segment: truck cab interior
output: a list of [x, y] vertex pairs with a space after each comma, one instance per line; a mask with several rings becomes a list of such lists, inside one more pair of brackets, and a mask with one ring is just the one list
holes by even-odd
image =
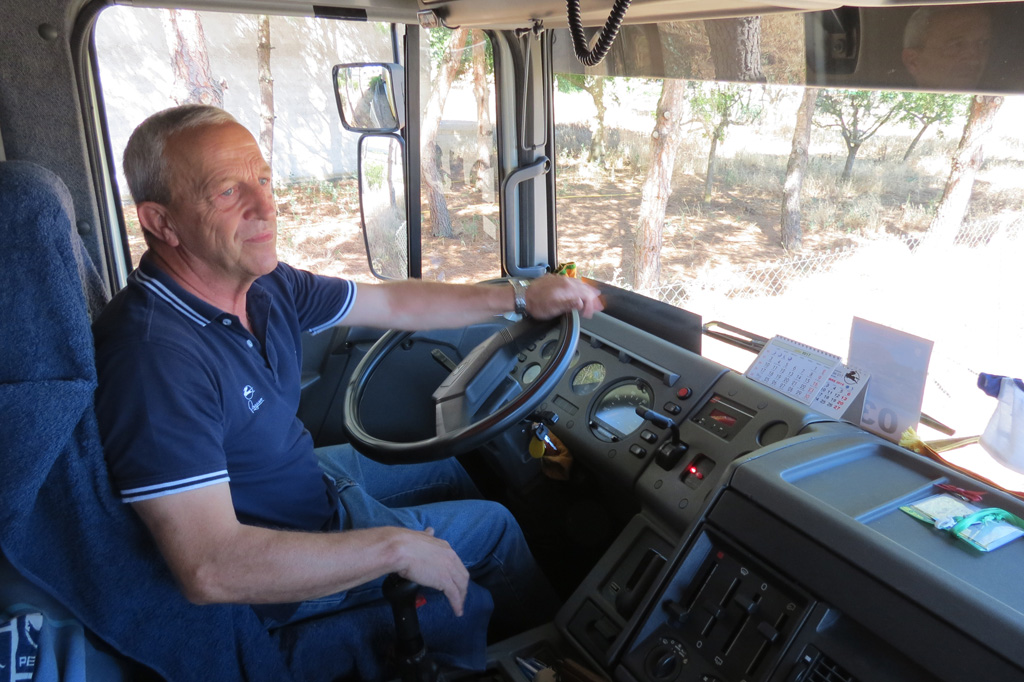
[[[955, 4], [953, 8], [985, 7], [987, 34], [943, 51], [982, 50], [985, 64], [974, 75], [948, 65], [933, 72], [903, 34], [914, 8], [900, 3], [757, 3], [729, 0], [568, 1], [424, 0], [357, 1], [196, 0], [181, 8], [157, 1], [0, 0], [0, 252], [5, 348], [0, 387], [4, 406], [0, 608], [9, 619], [42, 612], [57, 640], [73, 628], [79, 649], [52, 648], [30, 667], [10, 626], [11, 669], [76, 679], [331, 679], [308, 660], [338, 655], [357, 678], [361, 653], [347, 650], [359, 629], [393, 622], [388, 609], [360, 610], [339, 627], [307, 626], [250, 648], [238, 644], [260, 636], [241, 606], [190, 606], [176, 590], [144, 529], [109, 488], [92, 409], [91, 320], [136, 264], [140, 245], [119, 162], [126, 135], [142, 116], [172, 104], [148, 58], [160, 11], [205, 12], [210, 55], [225, 62], [254, 47], [216, 17], [272, 17], [279, 55], [290, 49], [318, 79], [305, 82], [278, 65], [277, 158], [305, 150], [352, 189], [331, 199], [357, 216], [360, 276], [529, 280], [571, 262], [602, 291], [606, 310], [587, 320], [570, 314], [546, 324], [510, 316], [464, 329], [411, 333], [344, 326], [304, 339], [301, 418], [318, 446], [350, 441], [364, 454], [392, 464], [458, 456], [483, 492], [511, 509], [562, 603], [553, 622], [488, 645], [486, 671], [442, 670], [445, 679], [653, 682], [843, 682], [1024, 680], [1024, 592], [1017, 582], [1024, 541], [982, 551], [904, 510], [945, 490], [1012, 519], [1024, 516], [1023, 484], [937, 448], [906, 449], [883, 409], [870, 413], [864, 394], [843, 412], [754, 380], [748, 367], [780, 333], [806, 335], [812, 321], [825, 328], [827, 301], [867, 296], [855, 277], [827, 298], [790, 284], [778, 305], [730, 294], [731, 307], [702, 309], [711, 280], [690, 280], [683, 299], [597, 263], [632, 238], [648, 191], [637, 168], [654, 164], [647, 152], [585, 164], [566, 151], [597, 113], [575, 113], [590, 78], [605, 82], [617, 106], [643, 122], [616, 128], [618, 144], [652, 150], [672, 115], [661, 82], [687, 81], [689, 126], [699, 117], [699, 106], [738, 84], [757, 89], [757, 116], [793, 110], [803, 91], [868, 93], [877, 106], [923, 107], [924, 95], [959, 97], [959, 117], [935, 118], [953, 136], [938, 185], [913, 189], [933, 213], [953, 158], [979, 158], [959, 133], [974, 110], [1024, 93], [1024, 4]], [[908, 425], [943, 435], [977, 436], [985, 424], [959, 427], [951, 396], [980, 403], [982, 394], [946, 377], [1023, 374], [1015, 345], [1024, 325], [1012, 278], [1023, 251], [1020, 182], [998, 194], [1012, 216], [987, 237], [981, 270], [967, 270], [960, 243], [936, 256], [946, 268], [916, 273], [921, 282], [885, 291], [905, 311], [924, 307], [937, 327], [964, 328], [963, 344], [935, 345], [952, 358], [935, 401]], [[441, 132], [457, 137], [479, 121], [438, 122], [430, 83], [443, 79], [445, 60], [434, 32], [462, 30], [486, 49], [490, 158], [486, 187], [459, 204], [460, 153], [446, 147], [441, 180], [455, 219], [479, 203], [488, 217], [430, 247], [440, 215], [421, 161]], [[654, 252], [680, 248], [717, 206], [676, 192]], [[792, 128], [790, 115], [779, 169], [762, 188], [733, 177], [728, 201], [755, 212], [760, 191], [781, 196]], [[682, 269], [705, 272], [725, 243], [692, 240], [693, 260], [664, 261], [661, 282]], [[259, 87], [229, 82], [222, 93], [254, 129], [260, 124]], [[851, 322], [849, 314], [833, 329], [797, 341], [839, 354]], [[897, 186], [884, 161], [896, 148], [858, 161], [880, 188]], [[328, 57], [287, 33], [315, 20]], [[852, 167], [857, 148], [844, 127], [846, 145], [829, 152], [828, 163]], [[868, 259], [871, 281], [890, 281], [889, 250]], [[433, 614], [447, 606], [435, 597], [419, 610], [429, 655]], [[278, 193], [281, 215], [301, 213], [297, 194]], [[320, 271], [352, 276], [326, 248]], [[167, 635], [167, 648], [154, 657], [140, 656], [154, 636]], [[431, 666], [401, 667], [403, 680], [437, 673]], [[997, 170], [1019, 179], [1002, 153], [989, 151]], [[740, 32], [757, 18], [758, 50]], [[701, 146], [730, 139], [712, 125]], [[925, 235], [913, 232], [898, 248], [910, 252]], [[666, 132], [673, 149], [696, 143]], [[755, 136], [743, 138], [751, 150], [770, 143]], [[711, 164], [695, 173], [711, 188]], [[622, 263], [639, 270], [642, 249]], [[855, 317], [874, 317], [876, 308], [853, 308]], [[937, 338], [933, 327], [903, 330]]]

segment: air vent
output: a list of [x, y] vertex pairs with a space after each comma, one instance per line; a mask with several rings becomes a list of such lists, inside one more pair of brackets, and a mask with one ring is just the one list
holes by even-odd
[[857, 682], [857, 679], [827, 656], [809, 647], [803, 657], [804, 661], [811, 660], [809, 667], [806, 671], [795, 678], [801, 682]]
[[816, 661], [807, 678], [807, 682], [856, 682], [856, 679], [842, 668], [826, 657], [822, 656]]

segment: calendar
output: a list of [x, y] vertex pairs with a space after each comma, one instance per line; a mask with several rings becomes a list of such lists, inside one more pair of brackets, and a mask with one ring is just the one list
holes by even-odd
[[749, 378], [772, 388], [809, 406], [826, 386], [834, 371], [842, 366], [840, 357], [781, 336], [775, 336], [768, 342], [748, 369], [745, 374]]
[[832, 372], [826, 381], [825, 385], [812, 402], [811, 407], [825, 414], [838, 417], [842, 416], [865, 387], [870, 376], [868, 372], [861, 369], [839, 364]]

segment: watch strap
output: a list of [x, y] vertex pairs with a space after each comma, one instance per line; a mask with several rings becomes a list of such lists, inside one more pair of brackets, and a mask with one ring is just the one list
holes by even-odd
[[526, 315], [526, 290], [529, 285], [528, 280], [518, 279], [511, 279], [509, 280], [514, 292], [514, 312], [519, 315]]

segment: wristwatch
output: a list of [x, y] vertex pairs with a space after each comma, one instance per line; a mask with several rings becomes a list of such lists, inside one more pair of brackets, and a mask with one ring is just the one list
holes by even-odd
[[526, 302], [526, 290], [529, 285], [529, 280], [519, 279], [508, 280], [512, 287], [514, 292], [514, 312], [519, 315], [527, 315]]

